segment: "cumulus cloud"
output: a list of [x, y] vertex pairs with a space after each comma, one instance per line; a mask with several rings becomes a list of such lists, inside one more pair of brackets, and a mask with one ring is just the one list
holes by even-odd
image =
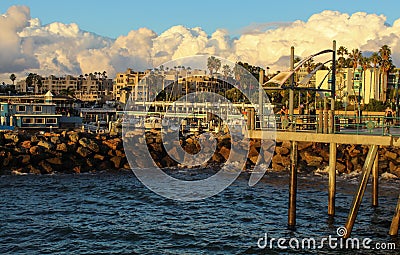
[[158, 35], [150, 29], [144, 28], [130, 31], [127, 35], [122, 35], [115, 39], [105, 37], [81, 30], [77, 24], [65, 24], [57, 22], [45, 25], [41, 24], [39, 18], [32, 18], [28, 6], [11, 6], [6, 13], [0, 16], [0, 77], [8, 79], [9, 73], [17, 73], [21, 79], [28, 72], [35, 72], [45, 75], [83, 74], [98, 71], [105, 71], [113, 78], [116, 72], [123, 71], [128, 67], [138, 70], [157, 66], [172, 59], [199, 54], [210, 54], [236, 61], [243, 61], [264, 67], [268, 66], [273, 70], [280, 70], [288, 68], [287, 58], [290, 53], [290, 47], [295, 45], [295, 55], [304, 57], [332, 46], [332, 41], [336, 40], [338, 46], [342, 45], [350, 49], [357, 48], [364, 52], [377, 52], [382, 45], [387, 44], [392, 48], [392, 55], [395, 64], [400, 64], [400, 53], [395, 50], [400, 48], [400, 19], [394, 22], [392, 26], [386, 24], [386, 16], [359, 12], [351, 15], [334, 11], [325, 11], [313, 15], [306, 21], [297, 21], [290, 23], [275, 23], [251, 24], [242, 30], [238, 38], [231, 37], [225, 29], [218, 29], [209, 36], [201, 27], [189, 28], [180, 25], [172, 27]]

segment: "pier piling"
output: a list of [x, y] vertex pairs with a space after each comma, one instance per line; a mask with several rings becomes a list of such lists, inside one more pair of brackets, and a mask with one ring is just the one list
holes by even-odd
[[329, 165], [329, 174], [328, 195], [328, 215], [330, 216], [334, 216], [335, 214], [335, 203], [336, 183], [336, 160], [337, 148], [336, 143], [330, 143]]
[[376, 155], [372, 169], [372, 205], [373, 207], [377, 207], [378, 205], [378, 187], [379, 178], [378, 174], [379, 174], [378, 158], [379, 160], [378, 155]]
[[399, 225], [400, 217], [400, 196], [399, 194], [398, 202], [397, 204], [395, 213], [393, 217], [389, 232], [389, 235], [393, 236], [397, 236], [398, 234]]
[[289, 201], [288, 220], [288, 224], [289, 228], [294, 228], [296, 224], [296, 207], [297, 185], [297, 164], [298, 158], [297, 145], [297, 141], [292, 141], [291, 144], [292, 145], [291, 152], [291, 164], [290, 175], [289, 196]]
[[355, 222], [357, 215], [367, 184], [371, 171], [373, 163], [375, 160], [377, 153], [378, 146], [376, 145], [371, 145], [367, 155], [366, 160], [364, 164], [363, 169], [358, 188], [357, 192], [354, 197], [350, 211], [346, 222], [345, 227], [347, 231], [345, 235], [344, 234], [344, 238], [346, 238], [350, 237], [351, 232]]

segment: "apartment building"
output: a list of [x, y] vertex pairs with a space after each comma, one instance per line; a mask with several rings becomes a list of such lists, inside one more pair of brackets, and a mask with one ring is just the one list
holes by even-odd
[[[383, 76], [379, 68], [370, 68], [363, 70], [360, 68], [353, 70], [353, 68], [342, 68], [336, 71], [336, 98], [341, 101], [353, 104], [359, 99], [361, 99], [361, 104], [370, 104], [371, 99], [385, 101], [392, 98], [395, 92], [394, 90], [399, 87], [400, 80], [399, 77], [399, 69], [393, 70], [386, 75], [387, 87], [382, 85], [384, 81]], [[316, 74], [315, 84], [318, 88], [319, 83], [323, 89], [331, 89], [331, 75], [328, 70], [319, 70]]]

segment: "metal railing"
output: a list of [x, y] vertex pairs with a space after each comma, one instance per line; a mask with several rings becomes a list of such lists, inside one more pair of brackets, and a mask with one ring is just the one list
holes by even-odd
[[[333, 123], [333, 130], [328, 133], [372, 135], [387, 136], [387, 135], [400, 137], [400, 117], [387, 117], [379, 115], [366, 115], [361, 117], [353, 115], [335, 115]], [[319, 119], [321, 115], [298, 115], [296, 114], [291, 117], [278, 115], [270, 116], [263, 121], [262, 128], [264, 130], [276, 129], [278, 131], [310, 132], [317, 133], [322, 133], [323, 131], [321, 124], [323, 125], [324, 121]], [[261, 121], [257, 119], [255, 129], [261, 129], [260, 127]]]
[[400, 118], [396, 117], [389, 117], [374, 115], [360, 116], [362, 117], [357, 116], [341, 115], [335, 115], [335, 133], [350, 134], [363, 134], [378, 135], [382, 136], [387, 135], [396, 136], [400, 136]]

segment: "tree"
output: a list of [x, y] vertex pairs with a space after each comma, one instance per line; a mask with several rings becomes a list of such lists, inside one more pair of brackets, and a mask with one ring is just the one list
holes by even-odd
[[357, 68], [359, 64], [359, 60], [361, 56], [362, 53], [361, 52], [359, 49], [354, 49], [347, 55], [349, 55], [350, 63], [353, 69], [352, 86], [352, 88], [355, 95], [354, 86], [354, 82], [355, 76], [354, 78], [355, 71]]
[[15, 74], [14, 73], [9, 76], [11, 77], [9, 77], [13, 84], [13, 86], [16, 79], [17, 78]]
[[380, 65], [382, 73], [382, 79], [381, 94], [381, 98], [379, 98], [383, 101], [386, 101], [387, 95], [387, 73], [390, 69], [392, 64], [391, 61], [391, 50], [389, 46], [387, 45], [383, 45], [379, 50], [379, 54], [381, 58], [381, 62]]
[[226, 65], [222, 66], [222, 72], [226, 81], [227, 77], [231, 74], [231, 70], [229, 65], [225, 64]]
[[337, 61], [338, 63], [338, 69], [340, 70], [342, 68], [346, 67], [346, 60], [345, 55], [348, 55], [348, 51], [346, 47], [342, 46], [341, 45], [337, 51], [337, 55], [339, 56]]
[[215, 72], [218, 72], [219, 68], [220, 70], [221, 64], [221, 60], [214, 57], [215, 56], [210, 56], [207, 60], [207, 67], [209, 70], [211, 77], [213, 74], [215, 69]]
[[27, 89], [26, 89], [28, 92], [28, 87], [34, 87], [34, 90], [36, 86], [37, 86], [39, 90], [42, 86], [42, 77], [35, 73], [29, 73], [29, 74], [26, 79], [26, 83]]

